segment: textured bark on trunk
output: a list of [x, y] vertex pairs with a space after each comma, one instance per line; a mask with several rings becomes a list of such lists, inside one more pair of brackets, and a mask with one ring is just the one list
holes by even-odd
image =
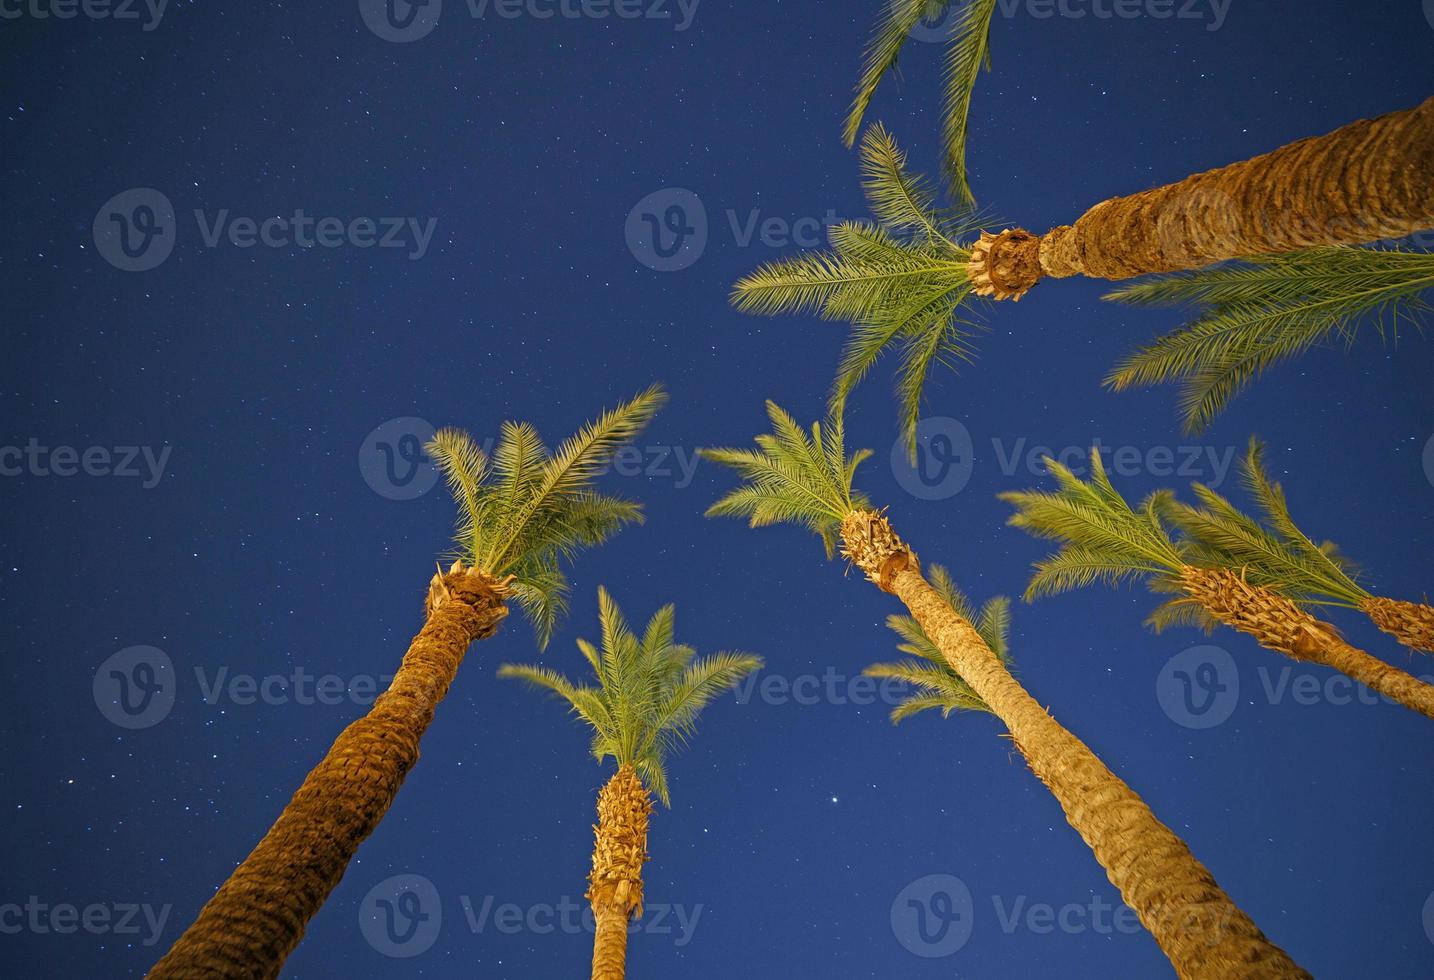
[[594, 828], [595, 842], [587, 896], [596, 920], [592, 966], [592, 980], [620, 980], [624, 977], [629, 920], [641, 916], [643, 895], [642, 868], [647, 859], [647, 840], [649, 819], [653, 806], [650, 795], [639, 779], [633, 766], [624, 763], [601, 791], [597, 805], [599, 821]]
[[1310, 977], [1239, 909], [1179, 837], [1162, 824], [1134, 791], [1111, 772], [1087, 746], [1063, 727], [1023, 689], [967, 621], [961, 618], [923, 578], [915, 555], [896, 536], [882, 516], [869, 511], [849, 514], [842, 528], [846, 555], [874, 581], [899, 598], [953, 667], [1006, 726], [1035, 775], [1052, 791], [1066, 816], [1182, 978], [1205, 980], [1264, 980]]
[[507, 613], [504, 585], [456, 563], [447, 574], [434, 576], [427, 599], [425, 624], [412, 642], [392, 683], [364, 717], [348, 725], [304, 781], [266, 835], [199, 913], [198, 918], [147, 975], [152, 978], [273, 978], [301, 939], [307, 924], [341, 878], [355, 851], [377, 826], [419, 755], [419, 743], [472, 641], [493, 635]]
[[1434, 607], [1422, 604], [1373, 596], [1361, 603], [1360, 608], [1380, 629], [1396, 637], [1403, 644], [1417, 650], [1428, 653], [1434, 653]]
[[1017, 299], [1043, 277], [1085, 276], [1116, 280], [1157, 273], [1200, 268], [1221, 261], [1325, 245], [1356, 244], [1403, 236], [1434, 226], [1434, 102], [1432, 98], [1413, 108], [1353, 123], [1326, 135], [1301, 140], [1266, 154], [1141, 193], [1104, 201], [1089, 210], [1072, 225], [1060, 226], [1038, 237], [1018, 229], [993, 236], [985, 233], [973, 250], [969, 273], [978, 295]]
[[1320, 621], [1284, 597], [1246, 582], [1240, 574], [1228, 569], [1186, 568], [1181, 573], [1186, 593], [1219, 621], [1253, 637], [1264, 647], [1302, 661], [1323, 664], [1348, 675], [1365, 686], [1418, 713], [1434, 719], [1434, 687], [1345, 642], [1333, 627]]

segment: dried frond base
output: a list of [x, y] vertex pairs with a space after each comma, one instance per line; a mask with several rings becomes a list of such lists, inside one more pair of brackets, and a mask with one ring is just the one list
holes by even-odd
[[493, 635], [507, 614], [508, 585], [513, 581], [513, 576], [501, 581], [495, 580], [478, 569], [466, 566], [460, 561], [455, 561], [446, 574], [439, 566], [438, 572], [432, 577], [425, 601], [425, 619], [430, 619], [438, 609], [455, 602], [468, 606], [482, 621], [473, 639], [487, 638]]
[[891, 581], [895, 574], [906, 569], [919, 570], [919, 561], [916, 555], [896, 533], [885, 516], [884, 511], [854, 510], [845, 516], [841, 525], [842, 555], [865, 574], [868, 579], [887, 592], [892, 592]]
[[1423, 652], [1434, 653], [1434, 607], [1417, 603], [1372, 596], [1360, 604], [1361, 610], [1382, 630], [1393, 635], [1404, 645]]
[[1315, 659], [1310, 655], [1329, 640], [1338, 640], [1338, 636], [1330, 625], [1321, 622], [1284, 597], [1247, 582], [1243, 574], [1222, 568], [1198, 568], [1186, 566], [1179, 575], [1187, 594], [1217, 620], [1256, 639], [1264, 647], [1299, 660]]
[[600, 792], [597, 805], [599, 822], [594, 828], [595, 840], [587, 897], [596, 913], [615, 906], [631, 917], [641, 917], [643, 896], [642, 869], [648, 859], [647, 842], [649, 820], [653, 805], [651, 797], [631, 765], [622, 765]]
[[983, 231], [979, 240], [973, 245], [968, 265], [968, 276], [975, 295], [1002, 300], [1019, 301], [1043, 276], [1040, 260], [1041, 239], [1022, 229], [1006, 229], [997, 236]]

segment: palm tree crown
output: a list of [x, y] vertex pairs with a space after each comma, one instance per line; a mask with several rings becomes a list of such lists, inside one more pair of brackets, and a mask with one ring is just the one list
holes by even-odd
[[765, 403], [774, 432], [756, 436], [757, 449], [703, 449], [702, 457], [734, 469], [747, 481], [710, 506], [706, 515], [747, 517], [752, 528], [790, 522], [806, 527], [822, 539], [829, 558], [835, 553], [843, 519], [854, 510], [870, 509], [866, 498], [851, 488], [857, 466], [872, 455], [871, 450], [860, 450], [848, 457], [844, 445], [844, 428], [840, 413], [830, 414], [825, 423], [813, 423], [810, 435], [787, 413], [772, 401]]
[[724, 652], [696, 660], [695, 649], [674, 641], [674, 606], [664, 606], [650, 619], [641, 638], [629, 628], [619, 608], [605, 589], [599, 589], [601, 649], [582, 639], [577, 642], [597, 681], [596, 685], [576, 685], [556, 670], [534, 665], [502, 665], [498, 676], [521, 679], [566, 701], [572, 712], [593, 729], [592, 754], [599, 762], [611, 757], [620, 765], [633, 765], [645, 785], [665, 804], [669, 803], [666, 758], [693, 734], [698, 715], [716, 696], [763, 663], [757, 656]]
[[1111, 292], [1104, 299], [1140, 306], [1197, 306], [1203, 308], [1195, 320], [1124, 358], [1105, 380], [1115, 390], [1172, 382], [1181, 383], [1180, 409], [1187, 432], [1204, 430], [1241, 390], [1272, 365], [1297, 356], [1333, 337], [1352, 343], [1360, 323], [1372, 319], [1381, 334], [1396, 332], [1399, 322], [1429, 309], [1420, 294], [1434, 286], [1434, 254], [1341, 246], [1331, 246], [1153, 277]]
[[[929, 709], [940, 709], [944, 718], [956, 710], [991, 712], [990, 708], [952, 667], [946, 657], [912, 616], [892, 614], [886, 624], [904, 640], [897, 649], [919, 659], [876, 664], [863, 671], [868, 676], [896, 679], [910, 684], [915, 690], [891, 711], [891, 720], [895, 723]], [[1008, 637], [1010, 621], [1010, 600], [1003, 595], [990, 599], [978, 611], [956, 585], [944, 565], [931, 565], [929, 572], [932, 586], [958, 616], [973, 625], [982, 639], [1002, 663], [1009, 666]]]
[[491, 458], [469, 434], [452, 428], [440, 430], [426, 448], [437, 464], [459, 506], [456, 557], [496, 580], [511, 579], [506, 587], [534, 623], [540, 647], [546, 646], [559, 616], [566, 610], [569, 587], [562, 565], [581, 550], [601, 543], [626, 524], [642, 521], [641, 504], [595, 492], [591, 487], [613, 451], [638, 435], [667, 399], [662, 389], [655, 385], [590, 423], [550, 454], [534, 428], [525, 422], [504, 422]]
[[900, 363], [897, 385], [903, 428], [913, 452], [923, 390], [930, 369], [936, 364], [973, 358], [969, 339], [979, 326], [962, 313], [972, 298], [973, 286], [967, 270], [972, 251], [964, 242], [980, 230], [973, 215], [937, 210], [934, 192], [923, 177], [907, 172], [905, 155], [880, 125], [868, 129], [861, 146], [865, 191], [876, 222], [846, 222], [831, 231], [832, 248], [768, 263], [736, 283], [731, 301], [740, 310], [767, 315], [814, 310], [827, 319], [849, 321], [853, 326], [832, 390], [831, 408], [838, 412], [852, 390], [890, 347], [898, 348]]
[[962, 4], [951, 27], [951, 41], [945, 64], [946, 83], [943, 134], [944, 164], [955, 198], [967, 207], [973, 202], [965, 161], [969, 111], [973, 91], [981, 69], [990, 69], [989, 35], [991, 20], [997, 6], [997, 0], [889, 0], [866, 50], [862, 71], [843, 131], [847, 147], [854, 143], [868, 107], [882, 79], [896, 64], [906, 40], [923, 20], [942, 18], [955, 2]]
[[1300, 530], [1291, 517], [1282, 487], [1270, 479], [1263, 465], [1263, 445], [1253, 438], [1241, 466], [1243, 483], [1259, 510], [1262, 520], [1247, 515], [1209, 487], [1196, 483], [1191, 487], [1202, 506], [1193, 507], [1167, 497], [1161, 505], [1167, 520], [1184, 534], [1193, 564], [1239, 568], [1249, 582], [1303, 604], [1328, 604], [1356, 607], [1372, 596], [1356, 580], [1356, 571], [1332, 542], [1315, 543]]

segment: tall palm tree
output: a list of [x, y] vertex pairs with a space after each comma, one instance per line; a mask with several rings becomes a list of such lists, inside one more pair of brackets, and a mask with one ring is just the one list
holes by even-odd
[[412, 641], [388, 690], [377, 699], [367, 714], [344, 729], [266, 834], [149, 974], [153, 978], [228, 977], [273, 978], [343, 874], [357, 848], [378, 826], [419, 755], [419, 743], [472, 641], [492, 636], [506, 617], [510, 598], [526, 611], [544, 644], [563, 605], [568, 588], [562, 564], [641, 517], [640, 505], [593, 491], [592, 484], [611, 452], [638, 434], [666, 400], [661, 388], [654, 387], [601, 416], [550, 454], [527, 423], [505, 423], [491, 462], [469, 435], [449, 428], [439, 432], [427, 448], [445, 475], [459, 506], [456, 561], [430, 581], [423, 627]]
[[1243, 483], [1259, 509], [1260, 519], [1249, 517], [1213, 489], [1198, 483], [1191, 486], [1201, 506], [1193, 508], [1170, 497], [1161, 498], [1163, 516], [1184, 535], [1195, 564], [1240, 568], [1247, 582], [1289, 598], [1300, 606], [1332, 605], [1360, 609], [1380, 628], [1411, 648], [1434, 654], [1434, 606], [1376, 596], [1359, 583], [1357, 572], [1330, 541], [1317, 544], [1294, 523], [1282, 486], [1270, 478], [1263, 464], [1263, 445], [1253, 438], [1242, 464]]
[[[902, 365], [898, 384], [908, 447], [913, 454], [921, 393], [932, 364], [971, 357], [971, 297], [1018, 300], [1043, 277], [1090, 276], [1114, 280], [1203, 267], [1227, 260], [1393, 238], [1434, 225], [1434, 102], [1433, 98], [1413, 109], [1351, 124], [1326, 136], [1299, 141], [1269, 154], [1092, 208], [1074, 224], [1038, 237], [1020, 229], [979, 233], [980, 217], [936, 208], [936, 195], [921, 176], [907, 171], [905, 158], [887, 131], [876, 125], [862, 139], [864, 183], [877, 222], [851, 222], [832, 229], [832, 248], [768, 263], [736, 282], [732, 299], [736, 308], [764, 315], [806, 310], [854, 324], [833, 395], [833, 409], [888, 348], [899, 347]], [[1158, 345], [1148, 358], [1118, 369], [1112, 380], [1118, 386], [1194, 373], [1196, 422], [1218, 410], [1238, 388], [1272, 361], [1299, 351], [1370, 309], [1409, 310], [1409, 296], [1429, 286], [1429, 258], [1415, 253], [1320, 252], [1255, 265], [1256, 271], [1203, 273], [1192, 280], [1138, 285], [1111, 298], [1150, 302], [1230, 299], [1210, 326], [1199, 322], [1188, 337]]]
[[950, 43], [945, 62], [945, 112], [943, 130], [944, 171], [948, 177], [953, 198], [964, 207], [975, 202], [970, 188], [965, 157], [969, 114], [973, 91], [982, 68], [990, 70], [990, 27], [998, 0], [888, 0], [868, 45], [855, 96], [844, 126], [843, 137], [848, 148], [855, 143], [871, 101], [882, 79], [895, 65], [908, 38], [923, 22], [944, 18], [954, 5], [959, 7], [950, 28]]
[[604, 588], [599, 590], [601, 649], [582, 639], [577, 643], [593, 672], [596, 685], [576, 685], [555, 670], [535, 665], [502, 665], [498, 676], [517, 678], [556, 695], [594, 732], [591, 751], [599, 763], [612, 757], [618, 769], [598, 794], [598, 818], [587, 896], [596, 920], [592, 966], [593, 980], [619, 980], [624, 976], [629, 921], [642, 915], [643, 888], [642, 867], [648, 858], [647, 837], [653, 794], [670, 807], [666, 767], [668, 756], [692, 736], [699, 713], [716, 696], [763, 663], [757, 656], [727, 652], [696, 660], [695, 649], [674, 642], [674, 606], [665, 606], [652, 616], [641, 638], [629, 628], [619, 608]]
[[1116, 290], [1103, 298], [1137, 306], [1199, 306], [1196, 319], [1124, 358], [1105, 380], [1115, 390], [1171, 382], [1181, 383], [1180, 409], [1187, 433], [1203, 430], [1244, 387], [1273, 365], [1337, 337], [1351, 345], [1361, 324], [1372, 323], [1382, 335], [1396, 335], [1401, 320], [1415, 321], [1429, 308], [1424, 296], [1434, 285], [1434, 253], [1332, 246], [1154, 277]]
[[[1263, 647], [1301, 661], [1329, 666], [1417, 712], [1434, 718], [1434, 688], [1345, 642], [1333, 627], [1319, 620], [1272, 586], [1275, 578], [1263, 569], [1276, 568], [1288, 576], [1290, 568], [1264, 554], [1253, 569], [1243, 548], [1232, 557], [1223, 538], [1217, 547], [1199, 545], [1173, 536], [1162, 518], [1173, 510], [1170, 491], [1154, 492], [1133, 509], [1112, 485], [1097, 451], [1091, 450], [1091, 480], [1084, 481], [1049, 457], [1045, 464], [1060, 486], [1056, 492], [1026, 491], [1000, 495], [1017, 509], [1008, 522], [1037, 536], [1062, 542], [1057, 553], [1039, 562], [1025, 595], [1030, 600], [1102, 581], [1111, 584], [1143, 578], [1153, 591], [1178, 595], [1151, 615], [1150, 624], [1158, 629], [1177, 623], [1222, 623], [1255, 638]], [[1233, 519], [1222, 515], [1224, 531], [1236, 527]], [[1291, 588], [1297, 592], [1310, 582], [1298, 578]], [[1187, 513], [1186, 523], [1196, 523], [1200, 515]], [[1308, 561], [1308, 551], [1295, 555]]]
[[773, 431], [756, 437], [756, 450], [705, 449], [704, 457], [735, 469], [745, 482], [708, 509], [709, 515], [744, 517], [754, 526], [796, 522], [821, 537], [830, 555], [839, 544], [843, 555], [881, 589], [899, 598], [950, 668], [1004, 724], [1035, 773], [1058, 800], [1066, 816], [1183, 978], [1260, 980], [1308, 976], [1239, 909], [1187, 847], [1086, 745], [1063, 727], [1018, 682], [969, 620], [923, 576], [917, 556], [867, 498], [852, 488], [855, 469], [871, 452], [846, 453], [840, 415], [813, 426], [810, 435], [776, 405], [767, 403]]

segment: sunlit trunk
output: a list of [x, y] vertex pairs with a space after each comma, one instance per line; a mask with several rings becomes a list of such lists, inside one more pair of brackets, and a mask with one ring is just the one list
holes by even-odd
[[1377, 597], [1373, 597], [1361, 603], [1360, 608], [1380, 629], [1396, 637], [1402, 644], [1427, 653], [1434, 653], [1434, 607], [1423, 604]]
[[269, 978], [278, 976], [282, 964], [302, 938], [307, 924], [337, 884], [358, 847], [378, 826], [419, 755], [419, 743], [472, 641], [493, 635], [507, 613], [504, 587], [481, 573], [455, 564], [448, 574], [434, 577], [430, 587], [425, 624], [412, 642], [388, 690], [376, 700], [367, 715], [346, 727], [301, 785], [270, 830], [209, 901], [194, 922], [149, 973], [150, 978]]
[[1224, 260], [1292, 251], [1315, 246], [1362, 243], [1405, 236], [1434, 226], [1434, 102], [1434, 97], [1414, 108], [1352, 123], [1326, 135], [1304, 139], [1263, 155], [1147, 191], [1098, 203], [1071, 225], [1058, 227], [1039, 237], [1017, 229], [983, 237], [973, 250], [969, 272], [978, 295], [1016, 299], [1043, 277], [1085, 276], [1116, 280], [1157, 273], [1200, 268]]
[[1267, 938], [1235, 904], [1179, 837], [1161, 822], [1135, 792], [1107, 768], [1091, 750], [1058, 722], [1027, 693], [975, 631], [921, 575], [916, 556], [900, 541], [882, 515], [868, 511], [849, 514], [842, 528], [846, 555], [876, 583], [899, 598], [952, 667], [1004, 723], [1035, 775], [1051, 790], [1070, 823], [1089, 846], [1112, 882], [1183, 978], [1203, 980], [1268, 980], [1272, 978], [1309, 978], [1309, 974]]
[[598, 802], [599, 824], [594, 827], [595, 841], [587, 895], [596, 921], [592, 965], [592, 980], [620, 980], [624, 977], [629, 920], [641, 916], [643, 894], [642, 869], [647, 857], [647, 839], [652, 800], [632, 766], [625, 763], [600, 792]]

